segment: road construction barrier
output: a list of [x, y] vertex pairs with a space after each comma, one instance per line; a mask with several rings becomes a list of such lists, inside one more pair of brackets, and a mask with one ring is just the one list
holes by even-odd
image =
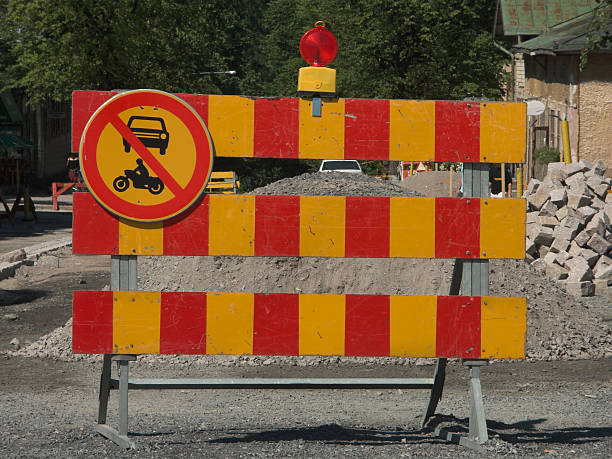
[[206, 192], [210, 193], [233, 194], [237, 193], [240, 183], [237, 179], [235, 171], [227, 171], [225, 172], [212, 172], [210, 179], [206, 187]]
[[[488, 165], [481, 162], [520, 162], [524, 151], [525, 105], [517, 103], [365, 100], [353, 99], [323, 100], [320, 116], [313, 116], [309, 99], [259, 99], [235, 96], [180, 95], [207, 124], [218, 156], [301, 158], [399, 159], [407, 161], [464, 161], [464, 198], [205, 195], [183, 212], [163, 221], [133, 221], [114, 214], [98, 203], [96, 193], [74, 195], [73, 251], [79, 254], [111, 254], [111, 291], [74, 293], [73, 352], [104, 354], [97, 431], [121, 445], [134, 446], [127, 434], [127, 388], [374, 388], [393, 387], [430, 389], [430, 399], [423, 417], [423, 426], [433, 416], [442, 392], [447, 358], [460, 358], [470, 370], [470, 432], [466, 437], [440, 430], [439, 435], [477, 449], [488, 439], [480, 383], [480, 368], [491, 358], [524, 358], [526, 299], [488, 296], [488, 260], [492, 258], [524, 258], [525, 202], [520, 199], [488, 199]], [[455, 258], [450, 296], [279, 294], [263, 294], [236, 292], [137, 292], [137, 259], [138, 255], [197, 255]], [[129, 380], [128, 367], [138, 354], [186, 354], [392, 356], [438, 358], [434, 377], [417, 379], [261, 379]], [[73, 145], [78, 145], [90, 117], [114, 92], [77, 92], [73, 96]], [[110, 388], [120, 389], [118, 431], [105, 423]], [[111, 378], [111, 361], [120, 362], [119, 380]]]

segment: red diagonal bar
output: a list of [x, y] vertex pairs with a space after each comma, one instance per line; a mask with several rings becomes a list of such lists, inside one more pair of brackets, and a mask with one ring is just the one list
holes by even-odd
[[134, 134], [128, 126], [117, 116], [109, 117], [109, 121], [115, 128], [128, 142], [136, 152], [162, 181], [167, 188], [176, 196], [180, 195], [183, 189], [164, 167]]

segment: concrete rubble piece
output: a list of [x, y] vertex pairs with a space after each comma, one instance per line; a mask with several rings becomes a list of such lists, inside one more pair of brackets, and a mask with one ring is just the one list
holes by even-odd
[[547, 176], [541, 181], [531, 180], [524, 195], [528, 204], [527, 223], [526, 259], [533, 267], [545, 271], [548, 276], [564, 285], [568, 293], [578, 296], [591, 296], [603, 289], [612, 289], [612, 261], [612, 180], [603, 176], [607, 167], [600, 161], [594, 164], [582, 161], [577, 163], [565, 164], [561, 162], [549, 164]]

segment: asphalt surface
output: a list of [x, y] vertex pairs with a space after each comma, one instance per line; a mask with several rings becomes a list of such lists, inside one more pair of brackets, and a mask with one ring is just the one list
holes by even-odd
[[[72, 195], [67, 193], [60, 196], [60, 210], [55, 212], [52, 208], [52, 198], [48, 196], [33, 196], [37, 219], [25, 220], [23, 212], [18, 211], [12, 225], [7, 218], [0, 218], [0, 256], [14, 250], [61, 239], [72, 236]], [[3, 197], [11, 209], [15, 200], [15, 195], [5, 193]], [[0, 205], [0, 217], [4, 212], [4, 208]]]

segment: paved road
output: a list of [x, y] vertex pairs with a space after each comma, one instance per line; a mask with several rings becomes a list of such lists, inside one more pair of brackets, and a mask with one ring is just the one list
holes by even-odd
[[[24, 221], [24, 212], [18, 212], [12, 226], [7, 219], [0, 219], [0, 255], [17, 249], [65, 238], [72, 236], [72, 195], [61, 195], [60, 206], [61, 211], [53, 211], [51, 197], [34, 197], [38, 221]], [[14, 196], [5, 194], [4, 198], [11, 207], [15, 199]], [[0, 214], [4, 213], [4, 209], [0, 205]]]

